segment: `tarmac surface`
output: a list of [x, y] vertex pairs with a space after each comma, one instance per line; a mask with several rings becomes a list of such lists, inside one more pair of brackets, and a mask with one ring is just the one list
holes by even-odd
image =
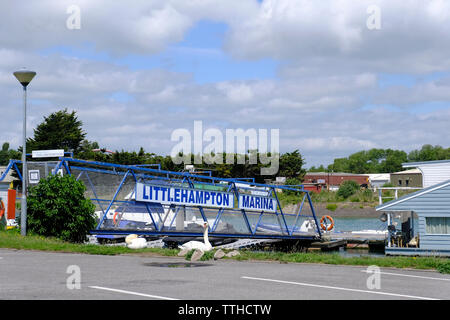
[[99, 299], [103, 300], [148, 299], [169, 300], [173, 299], [192, 300], [303, 300], [316, 299], [372, 300], [413, 299], [417, 300], [450, 299], [450, 276], [431, 271], [424, 271], [387, 268], [382, 268], [380, 274], [371, 273], [367, 267], [244, 261], [223, 260], [199, 262], [193, 263], [177, 257], [151, 257], [133, 255], [107, 256], [0, 249], [0, 299], [53, 300], [84, 300]]

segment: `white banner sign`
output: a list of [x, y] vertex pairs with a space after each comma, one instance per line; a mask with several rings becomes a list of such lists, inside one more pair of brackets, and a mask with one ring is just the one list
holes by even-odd
[[33, 158], [58, 157], [63, 157], [64, 155], [64, 149], [57, 149], [55, 150], [38, 150], [32, 151], [32, 156]]
[[277, 209], [277, 202], [275, 198], [257, 196], [244, 194], [239, 194], [239, 209], [242, 209], [256, 211], [272, 212], [275, 213]]
[[147, 202], [155, 202], [163, 204], [185, 205], [190, 206], [200, 206], [224, 208], [234, 208], [234, 195], [231, 193], [217, 191], [213, 191], [170, 186], [154, 185], [140, 183], [136, 183], [136, 201]]

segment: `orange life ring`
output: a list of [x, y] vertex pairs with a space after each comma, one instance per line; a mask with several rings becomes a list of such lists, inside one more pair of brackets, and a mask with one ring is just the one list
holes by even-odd
[[[321, 228], [325, 231], [329, 231], [333, 229], [334, 227], [334, 221], [331, 216], [327, 215], [328, 216], [322, 216], [321, 220], [320, 221]], [[331, 224], [327, 226], [324, 224], [325, 220], [326, 219], [330, 220]]]
[[5, 208], [4, 204], [2, 200], [0, 200], [0, 218], [2, 218], [5, 213]]
[[116, 225], [118, 221], [116, 223], [116, 218], [119, 213], [120, 212], [116, 211], [113, 216], [113, 221], [114, 225]]

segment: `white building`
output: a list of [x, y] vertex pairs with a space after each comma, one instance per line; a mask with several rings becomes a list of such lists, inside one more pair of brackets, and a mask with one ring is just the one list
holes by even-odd
[[433, 185], [446, 181], [450, 179], [450, 160], [438, 160], [436, 161], [414, 162], [403, 163], [402, 166], [405, 168], [415, 168], [419, 169], [422, 173], [423, 185], [423, 189]]
[[390, 174], [388, 173], [377, 173], [375, 174], [368, 174], [369, 176], [369, 180], [370, 186], [374, 189], [381, 187], [385, 184], [390, 182]]

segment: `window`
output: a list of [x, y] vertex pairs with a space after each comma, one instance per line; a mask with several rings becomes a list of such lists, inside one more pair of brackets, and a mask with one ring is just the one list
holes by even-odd
[[426, 233], [429, 234], [450, 234], [450, 217], [426, 217]]
[[405, 186], [408, 186], [409, 184], [409, 180], [405, 180]]
[[398, 181], [398, 185], [401, 186], [402, 185], [402, 181], [400, 178]]

